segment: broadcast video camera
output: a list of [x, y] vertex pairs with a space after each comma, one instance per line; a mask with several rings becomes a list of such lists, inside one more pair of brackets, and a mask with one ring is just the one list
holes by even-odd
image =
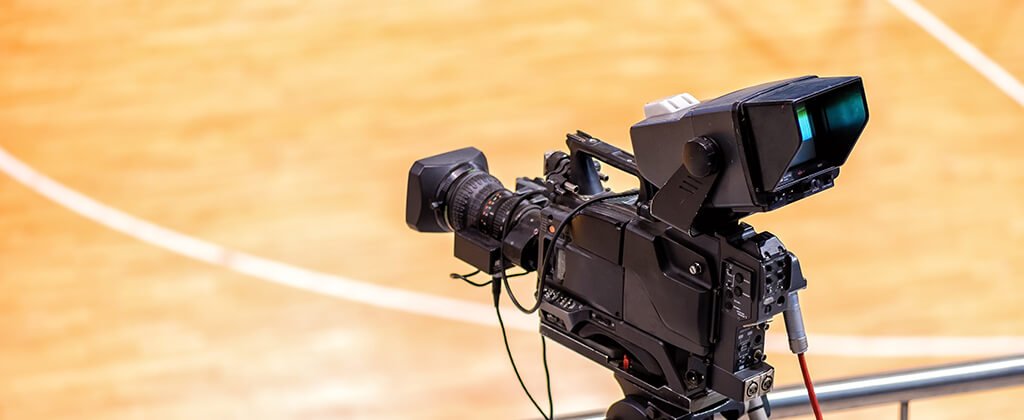
[[[807, 76], [749, 87], [702, 103], [685, 94], [646, 104], [645, 119], [630, 128], [634, 155], [582, 132], [567, 135], [568, 153], [557, 151], [545, 154], [543, 178], [518, 178], [514, 193], [489, 174], [484, 153], [470, 147], [418, 160], [412, 166], [408, 180], [406, 221], [417, 232], [454, 232], [454, 255], [504, 284], [515, 304], [526, 313], [540, 311], [540, 333], [611, 370], [626, 395], [606, 413], [612, 419], [701, 419], [720, 414], [733, 419], [763, 404], [774, 383], [774, 368], [764, 361], [765, 332], [772, 317], [784, 312], [791, 350], [801, 355], [807, 347], [796, 293], [806, 285], [798, 259], [772, 233], [758, 232], [738, 220], [753, 213], [770, 211], [830, 188], [867, 122], [868, 112], [861, 78]], [[510, 291], [505, 270], [513, 265], [538, 273], [536, 303], [524, 308]], [[604, 187], [601, 162], [638, 178], [639, 189], [617, 194]]]

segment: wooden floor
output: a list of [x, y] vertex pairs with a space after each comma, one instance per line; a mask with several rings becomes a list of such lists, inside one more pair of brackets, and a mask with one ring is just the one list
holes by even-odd
[[[580, 128], [623, 147], [645, 101], [684, 91], [704, 99], [755, 83], [805, 74], [864, 76], [872, 119], [834, 191], [752, 220], [756, 227], [776, 233], [800, 258], [811, 283], [802, 300], [811, 333], [868, 336], [1024, 336], [1024, 108], [885, 1], [707, 2], [484, 2], [461, 0], [431, 2], [229, 0], [206, 2], [5, 2], [0, 5], [0, 147], [61, 183], [123, 211], [193, 236], [282, 262], [359, 280], [485, 303], [488, 293], [452, 282], [446, 273], [465, 268], [451, 257], [451, 236], [415, 234], [403, 222], [407, 167], [418, 157], [472, 144], [487, 152], [494, 173], [509, 184], [516, 175], [539, 175], [543, 151], [564, 146], [563, 133]], [[511, 419], [535, 416], [511, 373], [497, 329], [392, 311], [268, 283], [158, 249], [78, 216], [5, 176], [0, 176], [0, 419], [372, 418]], [[1024, 79], [1024, 3], [1008, 0], [920, 1], [1019, 80]], [[604, 407], [619, 393], [607, 372], [558, 347], [550, 351], [556, 408], [560, 414]], [[917, 402], [911, 408], [918, 419], [1020, 418], [1020, 389]], [[880, 358], [815, 355], [810, 359], [818, 380], [956, 360], [930, 357]], [[541, 389], [537, 334], [513, 332], [510, 337], [530, 386]], [[783, 385], [799, 380], [793, 357], [771, 353]], [[888, 418], [894, 406], [831, 415], [830, 419]]]

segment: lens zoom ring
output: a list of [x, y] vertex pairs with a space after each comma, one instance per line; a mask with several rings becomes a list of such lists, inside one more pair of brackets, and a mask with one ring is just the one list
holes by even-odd
[[516, 203], [511, 191], [504, 189], [491, 195], [481, 212], [483, 217], [481, 221], [481, 230], [488, 235], [496, 239], [500, 239], [505, 222], [510, 217], [513, 210], [512, 206]]
[[448, 200], [449, 205], [448, 212], [449, 223], [454, 231], [460, 231], [475, 224], [479, 219], [479, 211], [485, 201], [494, 192], [504, 188], [497, 179], [485, 172], [475, 171], [467, 174], [450, 189]]

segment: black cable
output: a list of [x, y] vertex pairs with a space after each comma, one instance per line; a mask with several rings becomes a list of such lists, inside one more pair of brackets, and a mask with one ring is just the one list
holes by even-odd
[[476, 271], [466, 274], [450, 273], [450, 277], [453, 279], [460, 279], [469, 284], [475, 287], [483, 287], [488, 285], [491, 283], [490, 281], [482, 283], [478, 283], [471, 280], [468, 278], [480, 273], [482, 271], [478, 269]]
[[[508, 275], [503, 265], [500, 274], [501, 284], [494, 286], [492, 290], [495, 295], [495, 307], [502, 332], [503, 339], [509, 359], [521, 387], [540, 414], [546, 420], [554, 420], [553, 407], [553, 399], [551, 389], [551, 382], [546, 349], [546, 338], [541, 335], [542, 353], [542, 358], [545, 375], [545, 383], [548, 402], [548, 414], [546, 415], [527, 388], [515, 364], [508, 342], [507, 334], [502, 320], [498, 303], [500, 299], [500, 288], [502, 283], [513, 302], [516, 300], [509, 284], [508, 278], [527, 274], [528, 272], [519, 273], [512, 275]], [[528, 192], [520, 196], [513, 203], [510, 211], [503, 224], [501, 233], [500, 243], [504, 245], [508, 233], [511, 228], [516, 211], [521, 204], [538, 195], [545, 193], [544, 189]]]
[[[521, 196], [513, 203], [511, 210], [508, 216], [504, 221], [500, 243], [504, 244], [508, 232], [511, 227], [511, 223], [514, 217], [515, 211], [521, 203], [537, 195], [540, 195], [546, 192], [545, 190], [537, 190], [528, 192]], [[522, 306], [516, 298], [509, 284], [508, 279], [509, 276], [504, 275], [504, 270], [502, 270], [501, 280], [510, 299], [516, 307], [522, 310]]]
[[542, 352], [542, 358], [545, 375], [545, 379], [546, 385], [547, 396], [549, 403], [548, 407], [549, 411], [550, 419], [554, 420], [553, 405], [553, 400], [551, 388], [551, 383], [546, 348], [546, 338], [541, 334]]
[[[479, 274], [481, 270], [465, 275], [451, 274], [452, 278], [457, 278], [477, 287], [491, 285], [495, 309], [501, 331], [506, 352], [518, 382], [530, 401], [545, 420], [553, 420], [554, 416], [549, 365], [548, 364], [545, 337], [541, 336], [543, 366], [545, 374], [545, 383], [548, 402], [548, 413], [544, 412], [526, 386], [516, 364], [511, 351], [507, 333], [500, 310], [500, 297], [502, 285], [506, 289], [511, 301], [521, 311], [528, 314], [534, 313], [539, 309], [543, 292], [543, 279], [546, 274], [556, 244], [561, 235], [574, 217], [587, 207], [596, 203], [612, 199], [636, 195], [638, 191], [633, 190], [625, 192], [607, 195], [594, 198], [579, 205], [568, 213], [555, 229], [552, 241], [544, 249], [544, 258], [537, 270], [538, 274], [536, 289], [536, 295], [537, 299], [531, 308], [527, 309], [521, 305], [515, 297], [508, 282], [508, 278], [525, 275], [529, 272], [508, 275], [503, 264], [497, 277], [483, 283], [472, 282], [468, 277]], [[517, 198], [511, 207], [511, 211], [504, 222], [500, 242], [504, 244], [508, 230], [510, 229], [514, 214], [519, 205], [536, 195], [542, 194], [544, 191], [531, 191]]]
[[[530, 400], [541, 415], [545, 420], [549, 420], [553, 419], [553, 400], [551, 390], [551, 384], [546, 349], [546, 341], [544, 337], [541, 337], [542, 347], [542, 357], [545, 374], [545, 379], [548, 402], [548, 411], [551, 415], [546, 415], [527, 388], [519, 372], [511, 352], [506, 331], [500, 311], [499, 306], [501, 287], [501, 282], [495, 283], [495, 279], [481, 283], [474, 282], [468, 278], [481, 273], [481, 269], [476, 271], [463, 275], [451, 272], [450, 277], [454, 279], [460, 279], [473, 286], [480, 287], [491, 285], [494, 296], [494, 303], [506, 351], [518, 381]], [[502, 274], [504, 279], [521, 276], [528, 274], [526, 271], [509, 275], [502, 269]]]
[[501, 291], [501, 283], [492, 278], [492, 291], [494, 304], [505, 348], [510, 362], [517, 379], [522, 389], [544, 420], [553, 420], [553, 400], [551, 396], [551, 383], [547, 360], [546, 345], [546, 339], [542, 336], [541, 338], [543, 363], [545, 371], [545, 378], [547, 394], [549, 402], [548, 406], [549, 410], [549, 414], [545, 413], [535, 399], [526, 386], [519, 371], [512, 355], [507, 334], [501, 313], [499, 304]]
[[528, 314], [532, 314], [538, 310], [542, 301], [543, 291], [543, 280], [548, 268], [556, 243], [570, 221], [585, 208], [596, 203], [612, 199], [630, 196], [639, 194], [637, 190], [631, 190], [625, 192], [606, 195], [594, 198], [579, 205], [569, 212], [565, 218], [560, 222], [555, 231], [551, 243], [544, 248], [544, 257], [542, 263], [537, 269], [536, 300], [532, 307], [528, 309], [521, 305], [509, 289], [508, 291], [509, 297], [515, 306], [522, 312]]
[[[476, 270], [476, 271], [466, 274], [451, 273], [449, 274], [452, 279], [460, 279], [469, 284], [475, 287], [483, 287], [491, 284], [493, 280], [488, 281], [486, 282], [478, 283], [471, 280], [469, 278], [478, 274], [481, 273], [481, 270]], [[508, 274], [505, 275], [506, 278], [512, 278], [516, 277], [523, 276], [530, 273], [527, 271], [518, 273]]]

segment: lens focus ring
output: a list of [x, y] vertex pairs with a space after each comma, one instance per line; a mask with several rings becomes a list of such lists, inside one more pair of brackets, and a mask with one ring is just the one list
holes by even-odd
[[475, 171], [465, 174], [462, 179], [458, 180], [449, 191], [447, 202], [449, 203], [448, 212], [448, 220], [451, 227], [454, 231], [459, 231], [476, 224], [480, 220], [482, 207], [486, 201], [494, 192], [504, 189], [500, 182], [488, 173], [480, 171]]

